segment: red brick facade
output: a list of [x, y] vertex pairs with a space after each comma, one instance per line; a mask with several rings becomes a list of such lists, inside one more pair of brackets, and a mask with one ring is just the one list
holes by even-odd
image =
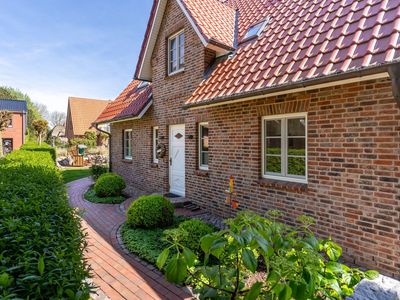
[[8, 128], [5, 129], [1, 134], [2, 139], [12, 139], [13, 145], [13, 150], [16, 150], [20, 148], [24, 141], [24, 136], [25, 134], [24, 129], [25, 115], [22, 113], [13, 112], [12, 115], [12, 126]]
[[[236, 212], [225, 204], [224, 195], [230, 174], [235, 177], [240, 209], [250, 209], [262, 214], [271, 209], [279, 209], [285, 213], [285, 221], [291, 225], [299, 214], [312, 215], [317, 221], [316, 230], [322, 236], [330, 236], [343, 246], [346, 257], [361, 266], [378, 269], [383, 273], [400, 278], [400, 111], [392, 97], [390, 79], [380, 79], [318, 89], [310, 91], [193, 110], [183, 110], [182, 106], [195, 88], [203, 79], [205, 66], [209, 64], [212, 53], [205, 51], [199, 39], [175, 1], [169, 1], [153, 55], [153, 105], [140, 120], [115, 123], [111, 124], [113, 170], [126, 178], [128, 184], [152, 192], [165, 193], [169, 191], [168, 180], [168, 154], [157, 164], [153, 164], [152, 139], [152, 126], [158, 126], [160, 131], [160, 142], [168, 146], [168, 125], [185, 124], [186, 136], [186, 198], [215, 213], [224, 216], [231, 216]], [[272, 182], [261, 178], [261, 118], [267, 115], [294, 112], [308, 112], [308, 185], [303, 185]], [[167, 77], [166, 46], [168, 36], [184, 28], [185, 32], [185, 71], [171, 77]], [[198, 170], [198, 145], [197, 132], [198, 122], [209, 122], [209, 168], [207, 172]], [[122, 150], [122, 133], [124, 129], [133, 129], [133, 142], [132, 161], [124, 161]]]

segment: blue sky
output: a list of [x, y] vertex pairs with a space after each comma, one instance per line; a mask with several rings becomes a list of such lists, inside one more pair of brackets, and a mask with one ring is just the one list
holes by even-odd
[[152, 0], [127, 0], [123, 1], [91, 0], [80, 1], [74, 0], [0, 0], [0, 84], [14, 87], [29, 94], [33, 101], [45, 104], [50, 111], [57, 110], [66, 112], [68, 96], [75, 96], [104, 99], [114, 99], [132, 79], [152, 4]]

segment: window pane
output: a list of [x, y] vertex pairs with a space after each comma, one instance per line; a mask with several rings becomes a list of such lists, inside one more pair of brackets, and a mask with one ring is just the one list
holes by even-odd
[[265, 121], [266, 132], [266, 136], [270, 137], [273, 136], [281, 136], [281, 120], [269, 120]]
[[305, 176], [305, 168], [306, 170], [305, 163], [305, 158], [299, 157], [288, 157], [288, 174], [292, 175]]
[[281, 138], [267, 138], [266, 141], [266, 154], [281, 154]]
[[179, 36], [179, 63], [180, 67], [183, 67], [184, 63], [184, 33], [181, 33]]
[[201, 165], [208, 165], [208, 152], [202, 152], [201, 155]]
[[200, 130], [201, 128], [201, 145], [202, 151], [208, 151], [209, 141], [208, 133], [208, 129], [207, 125], [201, 125]]
[[288, 119], [288, 135], [291, 136], [305, 136], [305, 118], [299, 118], [295, 119]]
[[288, 155], [292, 155], [305, 156], [305, 138], [288, 138]]
[[281, 173], [281, 157], [277, 156], [266, 156], [265, 161], [265, 172], [272, 173]]

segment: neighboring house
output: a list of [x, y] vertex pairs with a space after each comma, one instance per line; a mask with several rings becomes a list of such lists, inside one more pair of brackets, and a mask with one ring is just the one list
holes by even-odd
[[[160, 0], [154, 2], [136, 71], [135, 78], [116, 100], [107, 107], [97, 119], [98, 123], [111, 123], [111, 159], [113, 171], [123, 175], [129, 185], [152, 192], [177, 194], [221, 216], [230, 216], [237, 212], [224, 202], [230, 176], [234, 175], [239, 209], [249, 209], [262, 214], [271, 209], [281, 210], [287, 223], [292, 225], [299, 214], [307, 214], [317, 219], [315, 229], [319, 235], [335, 239], [342, 245], [346, 258], [361, 266], [375, 268], [386, 274], [399, 278], [400, 262], [400, 66], [399, 24], [400, 8], [397, 1], [323, 1], [299, 0], [271, 1], [249, 0]], [[147, 87], [139, 80], [152, 82]], [[155, 155], [165, 151], [166, 155], [162, 157]]]
[[105, 100], [92, 99], [73, 97], [68, 97], [68, 105], [66, 122], [65, 135], [68, 139], [79, 138], [84, 136], [85, 132], [90, 131], [96, 131], [92, 124], [98, 116], [106, 107], [111, 101]]
[[1, 134], [1, 147], [3, 147], [3, 153], [8, 153], [12, 151], [20, 148], [25, 141], [25, 137], [27, 122], [27, 102], [24, 100], [16, 100], [0, 99], [0, 110], [6, 110], [12, 112], [12, 117], [11, 121], [9, 125]]
[[67, 144], [68, 140], [65, 136], [65, 126], [63, 125], [58, 125], [54, 126], [50, 133], [50, 137], [52, 142], [52, 146], [54, 146], [56, 145], [56, 141], [58, 141], [63, 144]]

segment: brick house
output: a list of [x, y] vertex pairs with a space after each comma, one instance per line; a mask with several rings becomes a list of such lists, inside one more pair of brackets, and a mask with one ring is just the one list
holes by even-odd
[[123, 175], [130, 186], [152, 192], [177, 194], [221, 216], [230, 216], [237, 212], [224, 202], [229, 177], [233, 174], [240, 209], [249, 209], [263, 214], [270, 209], [279, 209], [285, 213], [284, 221], [291, 225], [299, 214], [311, 215], [318, 221], [315, 230], [322, 236], [331, 236], [343, 246], [345, 258], [358, 265], [377, 269], [386, 274], [400, 279], [400, 115], [399, 26], [400, 8], [397, 1], [332, 1], [186, 0], [156, 0], [153, 5], [134, 79], [121, 94], [98, 116], [97, 123], [111, 122], [111, 161], [113, 171]]
[[25, 141], [25, 137], [27, 122], [27, 102], [24, 100], [16, 100], [0, 99], [0, 110], [6, 110], [12, 112], [12, 118], [8, 128], [1, 132], [1, 147], [3, 147], [3, 153], [8, 153], [12, 151], [20, 148]]

